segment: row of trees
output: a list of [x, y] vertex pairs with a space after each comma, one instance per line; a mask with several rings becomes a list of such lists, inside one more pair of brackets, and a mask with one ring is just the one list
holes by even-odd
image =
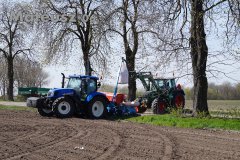
[[16, 20], [13, 13], [22, 13], [27, 14], [31, 13], [32, 6], [27, 4], [23, 5], [22, 4], [6, 1], [0, 3], [0, 22], [0, 52], [1, 88], [2, 95], [5, 95], [7, 91], [8, 100], [13, 100], [14, 88], [16, 84], [16, 87], [36, 86], [40, 86], [46, 82], [47, 74], [43, 72], [42, 68], [41, 68], [39, 63], [34, 59], [34, 51], [38, 42], [35, 33], [36, 32], [35, 27], [33, 23], [24, 21], [20, 18]]
[[[231, 82], [225, 82], [225, 83], [218, 85], [214, 83], [209, 83], [208, 88], [208, 100], [239, 100], [240, 98], [240, 83], [234, 84], [229, 83]], [[186, 88], [185, 90], [186, 98], [190, 100], [191, 99], [193, 99], [193, 88]]]
[[[186, 66], [190, 63], [191, 69], [190, 73], [193, 77], [194, 86], [193, 93], [193, 102], [194, 116], [201, 112], [208, 114], [207, 93], [208, 88], [207, 75], [207, 70], [211, 73], [217, 70], [211, 70], [208, 64], [208, 59], [210, 55], [214, 57], [219, 56], [219, 52], [212, 54], [209, 53], [206, 39], [206, 26], [210, 33], [217, 27], [215, 19], [220, 15], [225, 18], [220, 20], [226, 28], [223, 46], [228, 49], [228, 53], [234, 55], [237, 51], [233, 44], [237, 43], [239, 28], [240, 2], [237, 0], [179, 0], [172, 1], [166, 0], [149, 0], [145, 1], [135, 0], [64, 0], [60, 1], [50, 0], [35, 0], [27, 5], [13, 4], [15, 5], [2, 5], [2, 22], [0, 27], [1, 39], [0, 51], [6, 59], [8, 71], [9, 91], [9, 99], [12, 99], [13, 79], [14, 72], [12, 67], [14, 58], [21, 54], [30, 54], [34, 47], [28, 43], [23, 43], [27, 36], [35, 26], [40, 32], [39, 38], [43, 40], [47, 57], [49, 61], [55, 58], [64, 57], [73, 50], [77, 48], [82, 56], [84, 66], [86, 74], [91, 75], [92, 71], [105, 71], [113, 45], [119, 45], [113, 42], [115, 40], [120, 40], [120, 51], [125, 54], [126, 61], [129, 74], [129, 99], [133, 101], [136, 97], [136, 80], [132, 72], [136, 70], [136, 63], [149, 57], [153, 57], [154, 61], [150, 65], [157, 64], [157, 68], [173, 61], [178, 61], [180, 67]], [[54, 14], [60, 16], [65, 15], [65, 21], [50, 21], [27, 23], [17, 19], [14, 21], [10, 19], [9, 10], [19, 11], [23, 10], [26, 13]], [[85, 20], [78, 18], [84, 15], [88, 16]], [[153, 55], [148, 54], [150, 51]]]
[[[41, 87], [48, 84], [48, 79], [47, 81], [48, 75], [42, 68], [39, 62], [29, 60], [29, 59], [22, 57], [17, 57], [14, 62], [13, 66], [14, 70], [14, 75], [13, 79], [14, 81], [14, 85], [13, 83], [14, 88], [23, 87]], [[7, 76], [7, 67], [5, 61], [4, 63], [4, 59], [0, 59], [0, 70], [1, 74], [0, 81], [0, 95], [4, 97], [5, 98], [8, 92], [7, 87], [8, 89], [8, 84], [9, 82]]]

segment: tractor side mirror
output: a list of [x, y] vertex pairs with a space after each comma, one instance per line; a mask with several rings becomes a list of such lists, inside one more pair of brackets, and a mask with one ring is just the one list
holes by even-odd
[[97, 85], [98, 88], [102, 87], [101, 86], [101, 82], [98, 82]]

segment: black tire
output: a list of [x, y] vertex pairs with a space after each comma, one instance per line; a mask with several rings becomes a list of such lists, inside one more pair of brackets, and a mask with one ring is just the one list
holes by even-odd
[[105, 117], [107, 113], [107, 108], [108, 102], [105, 98], [101, 97], [100, 98], [99, 96], [94, 98], [89, 102], [88, 107], [88, 116], [93, 119], [100, 119]]
[[183, 109], [185, 105], [185, 99], [184, 95], [180, 92], [176, 94], [173, 99], [172, 104], [176, 109]]
[[147, 104], [145, 104], [145, 99], [144, 99], [141, 97], [137, 98], [136, 101], [140, 103], [140, 104], [141, 105], [136, 107], [137, 113], [144, 113], [147, 109]]
[[151, 108], [152, 108], [154, 114], [162, 114], [166, 113], [166, 103], [163, 101], [157, 98], [153, 100]]
[[142, 99], [143, 98], [147, 99], [147, 104], [146, 102], [147, 108], [151, 108], [152, 101], [150, 97], [151, 97], [152, 93], [152, 91], [147, 91], [142, 95]]
[[145, 107], [140, 105], [140, 106], [137, 107], [137, 113], [143, 113], [148, 109]]
[[61, 97], [57, 99], [53, 102], [53, 106], [54, 112], [58, 118], [67, 118], [72, 117], [75, 111], [75, 106], [72, 100], [68, 98]]
[[46, 117], [51, 117], [55, 114], [54, 113], [52, 110], [43, 108], [42, 107], [38, 107], [38, 112], [41, 116]]

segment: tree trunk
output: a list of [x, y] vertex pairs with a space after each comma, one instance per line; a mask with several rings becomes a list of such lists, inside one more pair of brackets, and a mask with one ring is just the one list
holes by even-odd
[[92, 75], [92, 71], [93, 71], [91, 67], [91, 65], [89, 57], [89, 51], [84, 51], [83, 54], [84, 60], [85, 74], [86, 75], [92, 76], [90, 75]]
[[203, 1], [201, 0], [191, 0], [191, 8], [192, 6], [191, 13], [191, 36], [190, 40], [191, 50], [191, 57], [192, 61], [194, 89], [193, 102], [193, 115], [196, 116], [200, 113], [204, 113], [205, 115], [209, 115], [208, 107], [207, 98], [208, 83], [206, 75], [206, 67], [208, 52], [208, 48], [206, 42], [206, 36], [204, 28], [204, 20]]
[[3, 86], [3, 95], [5, 101], [6, 98], [6, 81], [4, 79]]
[[7, 63], [8, 69], [8, 91], [7, 89], [8, 93], [8, 100], [10, 101], [14, 101], [13, 96], [13, 92], [14, 76], [13, 63], [13, 59], [12, 57], [8, 57], [7, 61], [8, 65]]
[[129, 47], [125, 52], [126, 56], [126, 62], [129, 74], [128, 85], [128, 98], [130, 101], [134, 101], [136, 98], [136, 79], [135, 74], [133, 74], [134, 69], [135, 71], [135, 55], [131, 50]]

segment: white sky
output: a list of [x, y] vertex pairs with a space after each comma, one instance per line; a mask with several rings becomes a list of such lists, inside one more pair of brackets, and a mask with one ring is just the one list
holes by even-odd
[[[45, 65], [44, 70], [50, 74], [49, 79], [50, 83], [45, 87], [56, 88], [61, 86], [61, 73], [65, 73], [67, 75], [65, 76], [72, 74], [83, 74], [84, 72], [82, 63], [80, 68], [79, 66], [80, 62], [76, 60], [81, 58], [79, 57], [81, 56], [77, 56], [78, 53], [74, 53], [73, 55], [70, 55], [70, 58], [68, 62], [62, 62], [66, 64], [65, 65], [57, 64], [59, 65], [51, 66], [46, 66]], [[222, 75], [217, 75], [216, 74], [217, 78], [209, 78], [208, 82], [214, 82], [218, 84], [228, 81], [232, 83], [236, 83], [240, 82], [240, 70], [236, 69], [240, 67], [240, 63], [238, 63], [231, 66], [216, 65], [217, 68], [222, 71], [226, 73], [233, 72], [230, 74], [228, 74], [229, 78]], [[111, 76], [107, 76], [104, 81], [106, 85], [107, 84], [115, 85], [117, 76], [118, 68], [121, 62], [121, 57], [124, 56], [121, 52], [120, 50], [111, 60], [111, 64], [110, 69]], [[214, 39], [208, 38], [208, 42], [209, 51], [217, 50], [216, 49], [220, 47], [220, 42], [216, 41], [216, 39]], [[191, 76], [187, 76], [180, 79], [179, 79], [178, 83], [182, 84], [184, 86], [192, 87], [192, 78]], [[161, 75], [168, 77], [173, 75], [170, 71], [175, 67], [171, 66], [170, 66], [169, 70], [160, 71]], [[21, 2], [22, 1], [28, 2], [31, 0], [17, 0]], [[0, 2], [5, 2], [5, 0], [0, 0]], [[115, 49], [118, 48], [117, 46]], [[232, 63], [234, 62], [229, 62]], [[81, 70], [79, 69], [82, 68]]]

